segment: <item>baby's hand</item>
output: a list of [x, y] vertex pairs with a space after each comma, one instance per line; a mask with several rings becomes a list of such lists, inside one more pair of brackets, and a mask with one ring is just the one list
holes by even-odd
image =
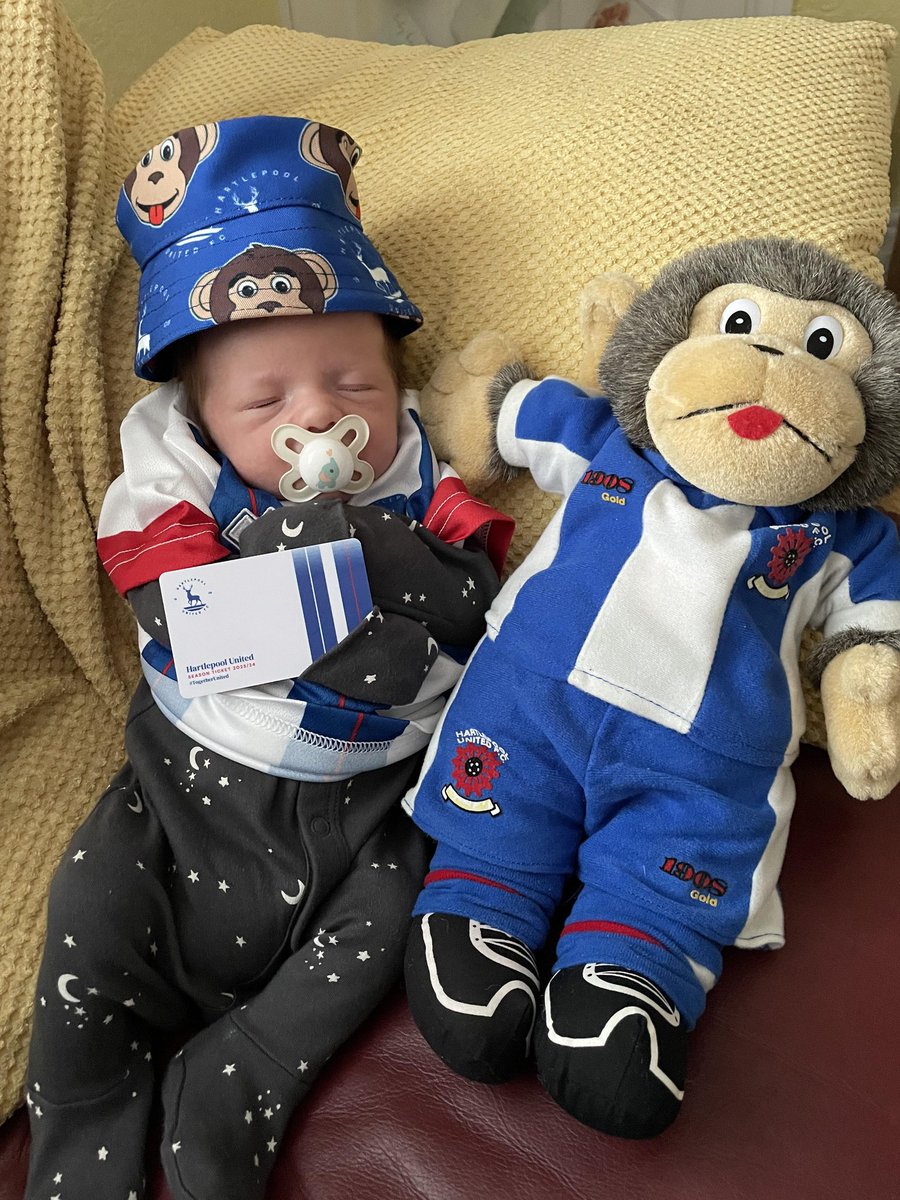
[[862, 800], [882, 798], [900, 782], [900, 654], [890, 646], [862, 644], [853, 647], [836, 656], [822, 674], [821, 687], [829, 754], [835, 774], [850, 795]]

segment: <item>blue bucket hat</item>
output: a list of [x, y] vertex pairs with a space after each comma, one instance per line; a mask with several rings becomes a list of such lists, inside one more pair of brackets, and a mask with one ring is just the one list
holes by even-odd
[[171, 356], [160, 353], [182, 337], [232, 320], [273, 315], [369, 311], [390, 317], [398, 335], [414, 331], [423, 319], [363, 231], [353, 169], [362, 151], [348, 133], [304, 118], [257, 116], [198, 125], [179, 130], [147, 151], [122, 185], [115, 220], [141, 270], [136, 337], [135, 372], [144, 379], [161, 382], [172, 376]]

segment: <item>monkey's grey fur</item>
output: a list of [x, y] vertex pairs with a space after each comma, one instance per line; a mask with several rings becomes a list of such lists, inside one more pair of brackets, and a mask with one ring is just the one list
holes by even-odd
[[746, 283], [802, 300], [821, 300], [845, 307], [866, 328], [874, 347], [873, 357], [852, 376], [865, 408], [866, 435], [854, 462], [827, 488], [801, 503], [801, 508], [844, 510], [872, 504], [900, 483], [900, 305], [893, 296], [816, 245], [788, 239], [764, 238], [739, 240], [698, 249], [663, 267], [649, 287], [632, 302], [609, 340], [599, 368], [600, 385], [626, 435], [638, 448], [654, 447], [646, 417], [645, 401], [649, 377], [667, 352], [688, 337], [691, 314], [702, 296], [727, 283]]

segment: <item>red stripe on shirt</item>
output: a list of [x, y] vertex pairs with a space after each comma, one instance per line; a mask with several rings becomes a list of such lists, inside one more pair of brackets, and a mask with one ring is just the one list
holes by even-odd
[[448, 475], [439, 482], [422, 522], [423, 526], [442, 540], [451, 543], [475, 536], [483, 545], [499, 575], [502, 570], [515, 527], [515, 521], [469, 493], [461, 479]]
[[166, 571], [203, 565], [229, 557], [229, 551], [218, 539], [218, 527], [213, 517], [183, 500], [174, 505], [142, 530], [127, 530], [98, 539], [97, 548], [104, 567], [119, 592], [124, 595], [131, 589], [158, 578]]

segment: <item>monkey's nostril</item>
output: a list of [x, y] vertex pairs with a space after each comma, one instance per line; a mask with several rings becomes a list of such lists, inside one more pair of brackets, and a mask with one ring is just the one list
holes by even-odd
[[754, 347], [762, 352], [782, 357], [784, 352], [773, 347], [763, 344], [753, 343]]
[[151, 184], [155, 184], [164, 178], [163, 172], [157, 171], [148, 176], [148, 180]]

